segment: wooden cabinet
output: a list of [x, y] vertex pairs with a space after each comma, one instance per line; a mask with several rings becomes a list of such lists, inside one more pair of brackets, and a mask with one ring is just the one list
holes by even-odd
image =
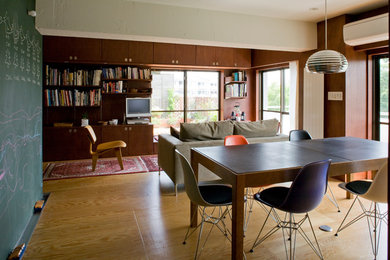
[[[106, 142], [110, 141], [119, 140], [126, 141], [127, 147], [122, 149], [122, 156], [133, 156], [138, 155], [153, 154], [153, 125], [145, 124], [146, 125], [139, 124], [141, 125], [128, 125], [106, 126], [102, 126], [102, 142]], [[114, 156], [113, 154], [108, 154], [107, 157]]]
[[234, 49], [232, 48], [219, 47], [201, 46], [197, 46], [196, 49], [196, 65], [202, 66], [206, 66], [229, 67], [233, 67], [234, 61]]
[[238, 67], [249, 68], [251, 67], [251, 50], [249, 49], [240, 49], [236, 48], [238, 49], [234, 49], [234, 59], [233, 63], [234, 67]]
[[43, 56], [45, 62], [78, 62], [76, 63], [84, 62], [88, 63], [97, 62], [101, 62], [101, 40], [97, 39], [66, 37], [44, 36], [43, 41]]
[[153, 43], [149, 42], [128, 41], [118, 40], [102, 40], [102, 60], [106, 63], [114, 64], [117, 63], [121, 64], [125, 63], [134, 64], [149, 64], [153, 62]]
[[154, 43], [154, 58], [153, 60], [155, 64], [160, 64], [183, 65], [194, 65], [196, 60], [195, 56], [196, 54], [196, 45], [171, 44], [163, 43]]
[[[89, 142], [86, 134], [84, 128], [80, 127], [43, 127], [43, 161], [59, 161], [63, 160], [86, 159], [91, 158], [89, 151]], [[100, 131], [94, 128], [96, 134], [98, 139], [100, 138]]]

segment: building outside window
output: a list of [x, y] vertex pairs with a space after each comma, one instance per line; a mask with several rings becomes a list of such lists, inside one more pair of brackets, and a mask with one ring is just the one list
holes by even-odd
[[194, 122], [218, 121], [219, 99], [219, 72], [201, 71], [179, 71], [157, 70], [152, 72], [153, 77], [152, 84], [152, 122], [154, 125], [154, 134], [169, 133], [169, 126], [179, 128], [181, 122]]
[[261, 119], [263, 120], [276, 118], [280, 123], [280, 132], [284, 134], [289, 134], [290, 128], [290, 106], [289, 108], [290, 100], [290, 69], [286, 68], [279, 69], [264, 71], [260, 71], [260, 109], [259, 114]]

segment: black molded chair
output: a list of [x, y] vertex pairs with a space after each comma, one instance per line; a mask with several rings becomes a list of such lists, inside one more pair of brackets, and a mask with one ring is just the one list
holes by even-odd
[[[330, 160], [315, 162], [305, 165], [300, 171], [292, 183], [290, 188], [282, 187], [272, 187], [255, 194], [255, 199], [271, 208], [255, 241], [250, 252], [254, 252], [252, 250], [282, 227], [283, 237], [286, 254], [287, 259], [295, 259], [295, 253], [296, 231], [301, 234], [304, 239], [318, 256], [323, 259], [321, 251], [310, 220], [308, 212], [316, 208], [322, 200], [327, 188], [328, 168], [329, 170]], [[260, 239], [259, 238], [272, 212], [274, 216], [277, 216], [278, 224]], [[316, 246], [310, 240], [301, 227], [307, 218], [308, 220], [315, 240]], [[286, 212], [284, 219], [282, 220], [274, 209], [277, 209]], [[300, 220], [296, 222], [294, 214], [304, 213], [306, 215]], [[289, 240], [289, 251], [287, 244]]]
[[[356, 196], [348, 211], [336, 232], [335, 236], [338, 236], [338, 233], [366, 216], [367, 220], [374, 259], [376, 259], [378, 253], [380, 237], [381, 226], [383, 222], [388, 226], [388, 211], [386, 205], [386, 210], [382, 210], [377, 203], [388, 203], [388, 195], [387, 197], [388, 189], [388, 178], [387, 163], [385, 163], [377, 173], [374, 179], [374, 181], [362, 180], [353, 181], [348, 183], [340, 183], [339, 187], [355, 195]], [[343, 225], [345, 221], [356, 201], [358, 201], [363, 212], [360, 214], [345, 225]], [[360, 199], [360, 197], [371, 201], [371, 206], [367, 209]]]
[[[305, 130], [291, 130], [289, 134], [289, 141], [290, 141], [311, 140], [312, 138], [310, 134]], [[338, 211], [339, 212], [340, 212], [340, 208], [334, 195], [332, 190], [330, 186], [329, 185], [329, 189], [328, 189], [331, 195], [331, 197], [327, 194], [326, 193], [326, 197], [334, 204]]]
[[[176, 150], [176, 152], [180, 159], [180, 163], [183, 170], [185, 190], [190, 200], [199, 206], [198, 211], [201, 217], [201, 223], [190, 233], [190, 226], [187, 230], [183, 243], [185, 244], [188, 237], [196, 230], [200, 227], [195, 255], [194, 259], [198, 259], [205, 244], [214, 226], [216, 226], [224, 235], [231, 242], [231, 233], [227, 228], [224, 222], [224, 219], [229, 212], [229, 207], [232, 203], [232, 190], [230, 186], [221, 184], [203, 185], [198, 185], [192, 167], [184, 156], [180, 152]], [[209, 223], [213, 225], [208, 234], [198, 255], [198, 252], [204, 223]], [[214, 207], [209, 214], [205, 210], [209, 207]]]

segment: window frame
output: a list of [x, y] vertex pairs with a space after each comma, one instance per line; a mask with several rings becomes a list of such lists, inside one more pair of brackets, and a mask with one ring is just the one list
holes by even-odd
[[[213, 70], [197, 70], [175, 69], [154, 69], [151, 71], [164, 71], [179, 72], [183, 72], [183, 84], [184, 88], [183, 93], [183, 108], [185, 109], [179, 110], [151, 110], [152, 116], [154, 112], [155, 113], [176, 113], [178, 112], [183, 113], [183, 122], [187, 122], [188, 117], [187, 113], [196, 112], [210, 112], [214, 111], [217, 112], [218, 118], [217, 120], [220, 120], [221, 112], [220, 114], [221, 102], [220, 98], [221, 90], [220, 86], [221, 76], [221, 71]], [[188, 102], [188, 72], [214, 72], [218, 73], [217, 78], [218, 78], [217, 87], [217, 97], [218, 101], [217, 108], [215, 109], [207, 109], [201, 110], [203, 109], [189, 109], [187, 108]]]
[[[264, 120], [264, 117], [263, 112], [277, 113], [279, 114], [280, 132], [281, 134], [283, 131], [283, 115], [290, 115], [290, 111], [286, 112], [285, 109], [286, 106], [285, 101], [285, 71], [289, 69], [288, 65], [287, 66], [279, 67], [267, 69], [262, 70], [258, 71], [259, 77], [259, 116], [260, 120]], [[264, 96], [263, 92], [264, 88], [264, 82], [263, 77], [264, 79], [264, 73], [271, 72], [273, 71], [279, 71], [280, 77], [280, 109], [279, 111], [264, 109]]]

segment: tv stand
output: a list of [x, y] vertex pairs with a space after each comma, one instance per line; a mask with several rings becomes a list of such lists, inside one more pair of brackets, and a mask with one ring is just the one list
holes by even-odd
[[150, 122], [149, 118], [130, 118], [126, 119], [126, 122], [128, 125], [133, 124], [149, 124]]

